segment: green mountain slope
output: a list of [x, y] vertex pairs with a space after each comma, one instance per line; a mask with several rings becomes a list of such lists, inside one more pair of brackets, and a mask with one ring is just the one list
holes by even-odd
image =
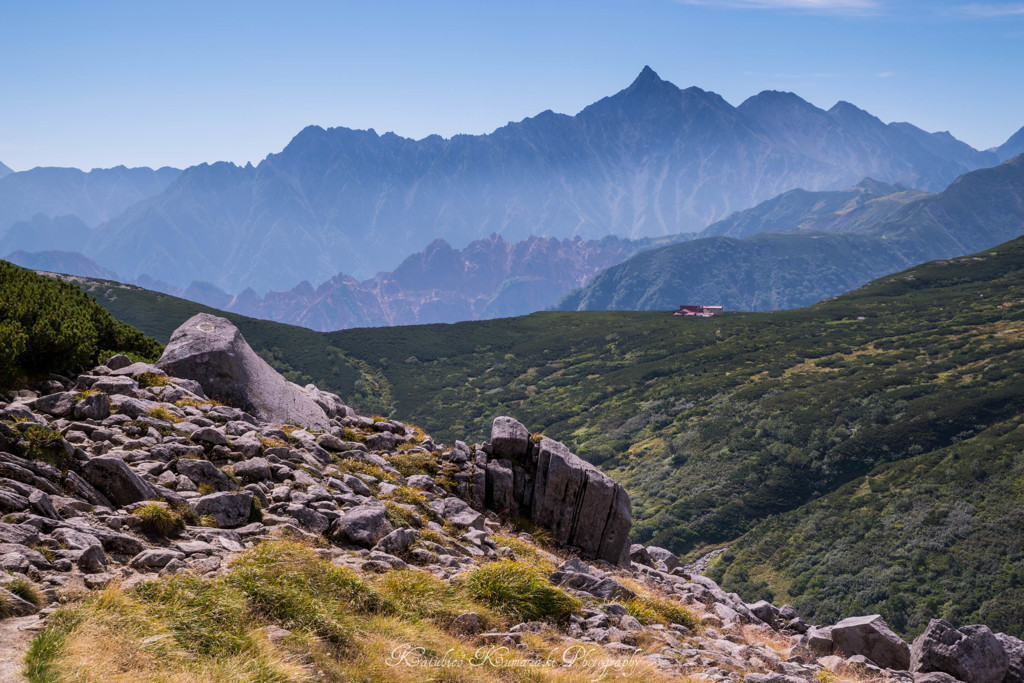
[[[825, 297], [833, 296], [894, 270], [934, 259], [952, 257], [988, 248], [1024, 233], [1024, 154], [995, 167], [964, 174], [938, 195], [891, 195], [852, 207], [852, 211], [835, 210], [847, 193], [788, 193], [708, 228], [708, 233], [748, 235], [760, 229], [800, 231], [757, 234], [729, 244], [701, 239], [642, 253], [601, 273], [585, 287], [566, 296], [556, 307], [560, 310], [648, 310], [688, 303], [720, 304], [735, 310], [767, 310], [808, 305]], [[809, 230], [842, 230], [845, 234], [813, 234]]]
[[736, 212], [727, 218], [710, 225], [701, 233], [701, 237], [722, 236], [741, 238], [764, 232], [789, 232], [798, 230], [828, 232], [853, 232], [886, 218], [908, 203], [928, 195], [924, 192], [909, 189], [904, 186], [882, 183], [869, 178], [846, 190], [813, 192], [802, 189], [791, 190], [747, 210]]
[[561, 310], [641, 310], [674, 309], [683, 303], [722, 305], [728, 310], [763, 311], [796, 308], [860, 286], [870, 279], [905, 268], [912, 263], [881, 240], [854, 234], [762, 233], [747, 238], [711, 237], [640, 253], [624, 263], [601, 272], [586, 286], [567, 295], [556, 307]]
[[[982, 614], [995, 629], [1018, 630], [1024, 597], [1000, 589], [1024, 570], [1023, 539], [1013, 509], [1024, 486], [1012, 429], [1024, 407], [1024, 238], [974, 256], [930, 263], [877, 281], [849, 294], [800, 310], [683, 320], [664, 312], [540, 313], [525, 317], [456, 324], [353, 330], [324, 334], [253, 320], [238, 323], [252, 345], [300, 382], [305, 376], [340, 392], [362, 410], [393, 411], [448, 441], [455, 436], [484, 439], [495, 414], [512, 414], [534, 429], [565, 442], [625, 484], [634, 500], [635, 537], [695, 556], [728, 543], [734, 546], [731, 566], [723, 567], [725, 583], [753, 600], [764, 582], [820, 620], [876, 609], [908, 632], [922, 627], [932, 615]], [[117, 296], [98, 298], [132, 323], [161, 336], [196, 310], [188, 301], [174, 316], [142, 290], [112, 290]], [[948, 592], [960, 571], [973, 602]], [[905, 568], [890, 569], [886, 552], [905, 559]], [[928, 488], [928, 478], [944, 478], [946, 491]], [[835, 567], [845, 547], [850, 568]], [[864, 552], [865, 543], [887, 548], [885, 552]], [[908, 516], [894, 525], [891, 510]]]
[[956, 623], [993, 623], [1020, 637], [1024, 620], [1024, 470], [1024, 421], [1017, 415], [944, 448], [881, 467], [799, 510], [761, 523], [736, 542], [712, 565], [709, 575], [749, 597], [766, 595], [765, 582], [777, 601], [789, 602], [826, 624], [852, 613], [883, 613], [888, 623], [899, 631], [919, 633], [931, 618], [940, 617]]
[[94, 364], [115, 352], [123, 352], [144, 358], [157, 358], [162, 350], [158, 343], [113, 317], [80, 289], [71, 284], [40, 275], [5, 261], [0, 261], [0, 389], [5, 389], [45, 375]]

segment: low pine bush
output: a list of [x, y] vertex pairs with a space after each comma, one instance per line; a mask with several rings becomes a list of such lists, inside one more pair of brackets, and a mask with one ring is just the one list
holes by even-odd
[[123, 350], [153, 360], [160, 356], [162, 345], [126, 324], [115, 319], [87, 294], [74, 284], [43, 276], [0, 260], [0, 387], [10, 386], [21, 378], [96, 364], [100, 361], [101, 349]]
[[34, 425], [27, 428], [24, 432], [24, 440], [21, 444], [23, 455], [28, 459], [46, 463], [55, 466], [63, 472], [67, 470], [70, 463], [70, 456], [59, 431], [48, 426], [40, 425]]

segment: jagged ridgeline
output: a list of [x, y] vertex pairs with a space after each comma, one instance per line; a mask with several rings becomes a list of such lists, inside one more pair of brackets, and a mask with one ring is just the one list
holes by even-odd
[[22, 377], [38, 375], [92, 365], [116, 352], [122, 352], [146, 359], [158, 358], [162, 348], [158, 342], [115, 318], [78, 287], [70, 283], [43, 276], [4, 261], [0, 261], [0, 386], [6, 386]]

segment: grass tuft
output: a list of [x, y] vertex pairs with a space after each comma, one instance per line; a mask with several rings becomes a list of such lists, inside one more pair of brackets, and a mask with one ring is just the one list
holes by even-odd
[[384, 503], [387, 520], [396, 528], [418, 528], [423, 527], [424, 523], [422, 515], [414, 510], [411, 510], [393, 501], [387, 500]]
[[575, 597], [556, 587], [552, 586], [541, 571], [527, 563], [507, 560], [483, 565], [469, 573], [466, 579], [466, 585], [471, 594], [497, 611], [526, 621], [537, 620], [563, 620], [582, 609], [582, 603]]
[[246, 593], [250, 605], [257, 613], [275, 619], [288, 629], [301, 628], [338, 645], [347, 642], [356, 626], [346, 617], [354, 612], [378, 612], [390, 610], [391, 604], [353, 572], [324, 562], [308, 547], [290, 541], [269, 541], [261, 544], [236, 557], [226, 581]]
[[341, 458], [335, 455], [334, 463], [338, 469], [344, 473], [355, 474], [367, 474], [376, 478], [382, 481], [396, 481], [397, 477], [379, 466], [365, 460], [354, 457]]
[[398, 614], [415, 619], [426, 619], [443, 628], [448, 628], [459, 615], [469, 612], [476, 612], [486, 625], [497, 624], [498, 618], [488, 608], [473, 599], [465, 589], [437, 577], [425, 571], [409, 570], [403, 570], [386, 573], [375, 583], [382, 595], [394, 605]]
[[679, 624], [695, 631], [701, 630], [701, 623], [695, 614], [676, 602], [662, 598], [647, 596], [636, 596], [625, 603], [627, 613], [637, 619], [643, 625], [656, 624]]
[[[439, 472], [439, 466], [438, 459], [431, 454], [419, 453], [404, 453], [387, 458], [389, 463], [405, 477], [416, 475], [427, 475], [435, 478]], [[406, 450], [414, 445], [406, 443], [398, 447], [399, 451]]]
[[179, 423], [183, 421], [183, 418], [182, 418], [163, 407], [156, 407], [147, 411], [146, 415], [152, 418], [166, 421], [174, 423]]
[[0, 584], [4, 589], [30, 603], [36, 607], [41, 607], [43, 603], [43, 596], [36, 584], [24, 576], [17, 576], [13, 580]]
[[170, 379], [166, 376], [148, 372], [146, 373], [141, 373], [137, 378], [137, 382], [141, 388], [167, 386], [171, 384]]
[[132, 515], [139, 519], [142, 531], [148, 535], [156, 537], [167, 537], [185, 530], [186, 521], [182, 514], [164, 503], [152, 501], [146, 503], [135, 510]]
[[57, 680], [56, 670], [57, 658], [63, 651], [67, 638], [82, 619], [82, 613], [79, 609], [66, 607], [58, 610], [47, 620], [46, 628], [33, 638], [24, 658], [25, 666], [23, 673], [30, 683], [51, 683]]

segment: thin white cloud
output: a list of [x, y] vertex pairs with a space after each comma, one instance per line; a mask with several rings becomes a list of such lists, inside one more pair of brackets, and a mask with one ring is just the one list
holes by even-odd
[[973, 16], [985, 18], [996, 18], [1018, 16], [1024, 17], [1024, 3], [1008, 3], [998, 4], [988, 3], [986, 4], [970, 4], [962, 6], [960, 9], [965, 13]]
[[777, 79], [793, 80], [816, 79], [825, 79], [842, 77], [840, 74], [815, 72], [816, 73], [775, 73], [771, 75]]
[[877, 77], [882, 78], [888, 78], [894, 75], [894, 72], [890, 71], [885, 71], [887, 72], [881, 72], [876, 74]]
[[679, 0], [685, 4], [730, 8], [777, 9], [792, 9], [816, 12], [858, 12], [873, 11], [879, 9], [879, 3], [875, 0]]

